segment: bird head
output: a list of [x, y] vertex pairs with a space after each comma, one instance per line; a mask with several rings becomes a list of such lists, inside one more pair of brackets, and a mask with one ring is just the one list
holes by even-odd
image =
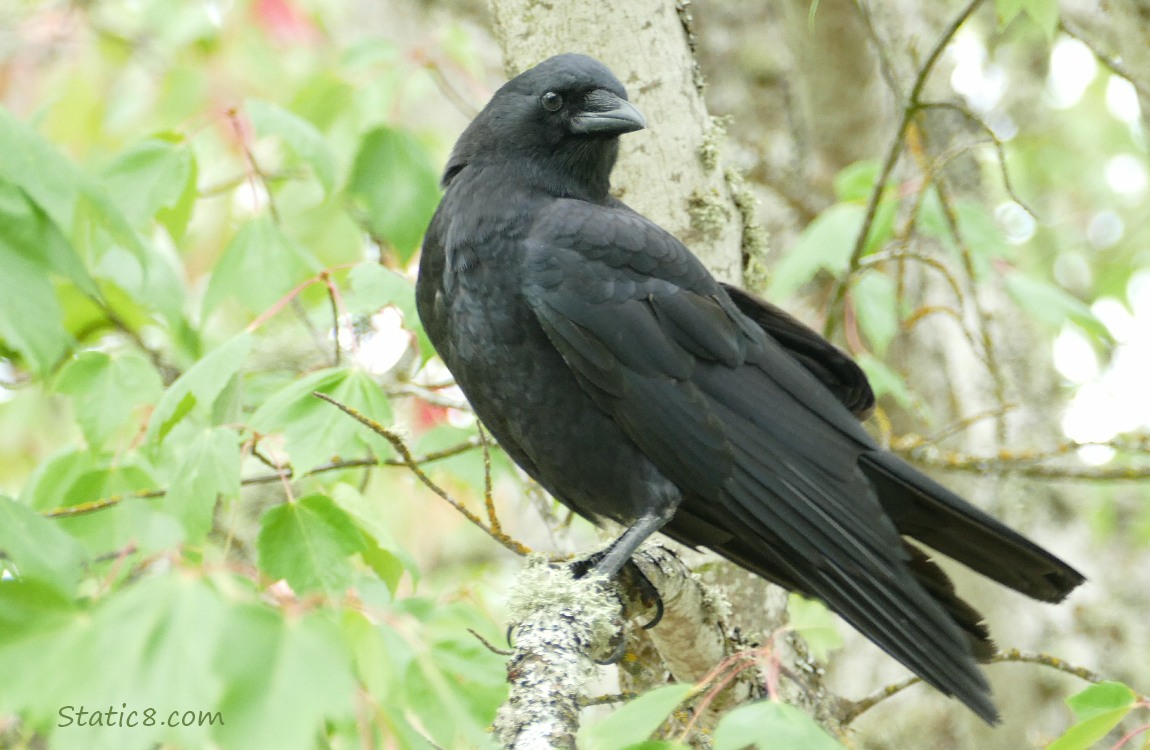
[[647, 127], [643, 115], [628, 100], [625, 88], [606, 66], [590, 57], [576, 54], [562, 54], [548, 59], [505, 83], [460, 137], [448, 163], [443, 182], [446, 188], [458, 173], [470, 165], [511, 167], [518, 174], [555, 194], [602, 200], [607, 196], [610, 173], [618, 153], [618, 135]]

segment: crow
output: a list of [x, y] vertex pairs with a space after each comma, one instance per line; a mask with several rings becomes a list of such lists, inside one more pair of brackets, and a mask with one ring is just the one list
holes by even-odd
[[644, 118], [608, 67], [590, 57], [562, 53], [503, 84], [458, 139], [442, 176], [444, 192], [421, 247], [416, 304], [425, 332], [483, 423], [511, 458], [561, 503], [595, 523], [608, 519], [628, 527], [594, 562], [593, 572], [615, 576], [643, 541], [658, 531], [691, 547], [704, 547], [773, 582], [821, 601], [921, 678], [993, 724], [999, 717], [978, 662], [995, 651], [981, 615], [959, 597], [945, 574], [912, 539], [1032, 598], [1056, 603], [1086, 579], [1076, 570], [885, 450], [860, 425], [875, 401], [865, 376], [849, 357], [794, 318], [748, 292], [718, 282], [679, 240], [609, 194], [620, 135], [647, 127]]

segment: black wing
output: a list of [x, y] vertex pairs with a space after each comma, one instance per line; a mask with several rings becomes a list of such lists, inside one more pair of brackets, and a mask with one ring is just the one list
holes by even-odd
[[737, 308], [777, 341], [810, 372], [833, 393], [841, 403], [861, 420], [869, 418], [875, 406], [875, 397], [864, 372], [851, 358], [816, 332], [784, 310], [757, 296], [732, 285], [721, 285]]
[[782, 346], [744, 315], [693, 255], [667, 233], [636, 214], [574, 201], [558, 201], [537, 220], [529, 239], [522, 291], [545, 331], [581, 383], [663, 473], [683, 490], [686, 498], [666, 531], [683, 542], [706, 545], [748, 568], [822, 600], [873, 641], [941, 691], [956, 696], [990, 722], [997, 716], [964, 632], [916, 578], [910, 567], [915, 561], [859, 467], [859, 456], [878, 448], [845, 407]]

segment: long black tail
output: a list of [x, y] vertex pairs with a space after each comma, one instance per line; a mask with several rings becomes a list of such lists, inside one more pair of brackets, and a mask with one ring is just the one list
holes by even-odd
[[1056, 603], [1085, 580], [1084, 576], [1064, 562], [915, 469], [893, 454], [875, 451], [864, 454], [860, 459], [860, 466], [873, 484], [882, 505], [900, 533], [918, 540], [989, 578], [1038, 600]]

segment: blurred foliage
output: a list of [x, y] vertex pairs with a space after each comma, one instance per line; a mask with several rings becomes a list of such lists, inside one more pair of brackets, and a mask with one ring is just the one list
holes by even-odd
[[[355, 31], [351, 11], [334, 2], [304, 5], [278, 0], [189, 3], [129, 2], [8, 4], [0, 12], [7, 36], [0, 71], [5, 107], [0, 108], [0, 437], [0, 570], [0, 747], [235, 747], [256, 748], [489, 746], [486, 730], [505, 692], [502, 661], [467, 630], [499, 640], [501, 619], [478, 582], [466, 601], [454, 600], [478, 572], [463, 571], [449, 589], [426, 580], [399, 530], [430, 500], [401, 469], [370, 469], [395, 457], [391, 445], [311, 394], [320, 391], [383, 422], [406, 424], [414, 453], [476, 445], [474, 427], [449, 427], [445, 410], [398, 393], [418, 381], [430, 351], [414, 311], [411, 259], [439, 196], [435, 165], [444, 161], [449, 134], [406, 115], [426, 102], [440, 100], [433, 65], [467, 80], [476, 64], [465, 34], [449, 28], [430, 41], [436, 60]], [[482, 486], [482, 460], [456, 454], [453, 489]], [[393, 311], [387, 331], [372, 324], [381, 309]]]

